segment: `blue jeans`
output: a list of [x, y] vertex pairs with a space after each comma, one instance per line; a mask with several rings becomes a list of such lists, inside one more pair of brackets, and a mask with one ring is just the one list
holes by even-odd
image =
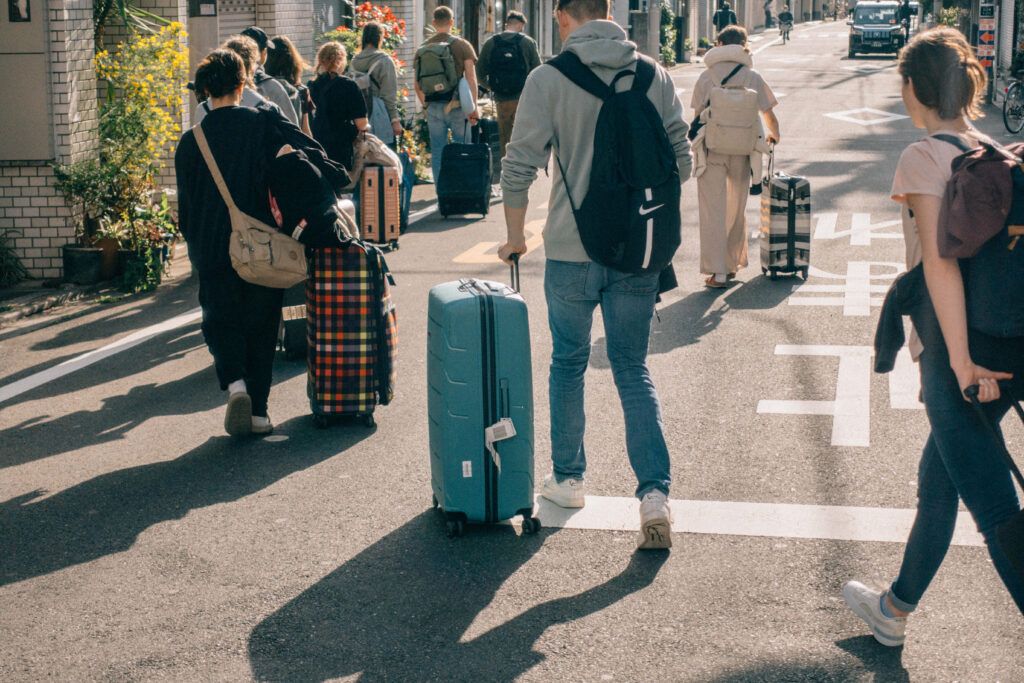
[[[985, 541], [994, 566], [1020, 610], [1024, 613], [1024, 582], [1014, 572], [996, 539], [996, 527], [1020, 510], [1011, 475], [990, 435], [970, 404], [963, 400], [944, 345], [940, 337], [925, 341], [926, 348], [920, 359], [924, 400], [932, 431], [924, 449], [919, 468], [917, 514], [907, 545], [899, 574], [889, 593], [895, 608], [908, 612], [913, 611], [943, 561], [953, 536], [959, 501], [963, 500]], [[991, 370], [1003, 370], [1015, 374], [1015, 393], [1021, 397], [1024, 374], [1024, 339], [996, 339], [972, 331], [970, 335], [971, 358], [978, 364]], [[983, 405], [990, 423], [996, 426], [1011, 406], [1005, 395], [1001, 400]]]
[[553, 471], [558, 482], [570, 478], [582, 479], [586, 469], [584, 442], [585, 421], [584, 400], [584, 376], [590, 357], [592, 320], [595, 308], [600, 305], [607, 339], [607, 353], [625, 417], [627, 452], [638, 481], [636, 495], [640, 497], [655, 488], [668, 494], [671, 481], [669, 456], [664, 437], [660, 403], [646, 363], [651, 323], [658, 286], [658, 275], [629, 275], [597, 264], [548, 260], [546, 264], [545, 291], [553, 347], [549, 379], [549, 391]]
[[447, 144], [448, 132], [451, 131], [453, 143], [460, 143], [464, 142], [468, 126], [468, 121], [461, 107], [457, 106], [446, 114], [445, 109], [449, 102], [429, 102], [426, 109], [426, 117], [430, 138], [431, 162], [433, 177], [436, 184], [439, 177], [441, 167], [442, 151]]

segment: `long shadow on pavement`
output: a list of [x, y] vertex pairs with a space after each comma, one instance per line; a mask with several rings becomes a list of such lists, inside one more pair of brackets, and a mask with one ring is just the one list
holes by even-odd
[[249, 655], [255, 679], [262, 681], [313, 682], [355, 675], [366, 680], [403, 680], [512, 681], [544, 659], [543, 655], [531, 649], [549, 626], [576, 620], [599, 611], [651, 584], [669, 554], [660, 552], [637, 552], [625, 570], [606, 582], [579, 594], [539, 604], [466, 643], [460, 639], [480, 612], [491, 603], [500, 586], [539, 550], [546, 535], [517, 537], [510, 526], [472, 528], [465, 538], [453, 542], [444, 538], [436, 512], [428, 511], [381, 539], [260, 623], [249, 637]]
[[90, 561], [131, 548], [139, 534], [157, 523], [184, 517], [189, 511], [215, 504], [235, 501], [265, 488], [290, 475], [348, 450], [374, 432], [359, 426], [322, 431], [313, 429], [307, 417], [292, 419], [275, 427], [275, 435], [289, 435], [289, 441], [234, 440], [229, 437], [211, 437], [205, 444], [175, 459], [114, 471], [91, 479], [36, 502], [46, 492], [34, 491], [0, 503], [0, 585], [14, 583]]

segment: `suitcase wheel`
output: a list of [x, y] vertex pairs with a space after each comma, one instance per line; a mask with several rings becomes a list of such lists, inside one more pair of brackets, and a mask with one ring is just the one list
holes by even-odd
[[313, 421], [316, 428], [321, 429], [327, 429], [330, 425], [330, 421], [327, 415], [319, 414], [313, 414]]
[[532, 517], [524, 517], [522, 524], [522, 530], [524, 534], [533, 535], [540, 531], [541, 525], [539, 519]]
[[432, 494], [432, 509], [436, 510], [440, 507], [438, 499], [436, 498], [436, 494]]
[[463, 520], [448, 520], [445, 525], [445, 529], [447, 537], [452, 538], [463, 537], [465, 528]]
[[768, 272], [767, 268], [762, 267], [761, 269], [762, 271], [762, 275], [765, 276], [769, 273]]
[[773, 281], [778, 279], [778, 273], [775, 269], [771, 269], [770, 272], [769, 276], [772, 281], [773, 279]]
[[807, 281], [808, 277], [809, 269], [805, 267], [801, 269], [801, 271], [802, 277], [804, 281]]
[[362, 417], [362, 421], [365, 427], [370, 428], [375, 428], [376, 424], [375, 420], [372, 414], [367, 414]]

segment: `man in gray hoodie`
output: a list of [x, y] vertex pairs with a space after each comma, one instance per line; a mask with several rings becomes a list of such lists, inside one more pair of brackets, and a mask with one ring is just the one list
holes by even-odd
[[[584, 375], [589, 360], [592, 319], [596, 306], [602, 309], [609, 359], [625, 416], [627, 453], [638, 480], [636, 495], [641, 501], [641, 548], [670, 548], [671, 518], [667, 502], [671, 480], [669, 456], [664, 437], [660, 404], [646, 364], [651, 322], [659, 283], [659, 274], [626, 274], [593, 262], [583, 247], [566, 190], [567, 183], [574, 197], [583, 197], [589, 185], [596, 124], [601, 103], [549, 64], [532, 70], [521, 96], [512, 137], [503, 162], [502, 180], [508, 239], [498, 253], [507, 263], [513, 254], [526, 254], [524, 228], [529, 188], [541, 167], [546, 168], [553, 150], [566, 173], [564, 179], [556, 163], [547, 219], [543, 234], [546, 253], [545, 290], [553, 348], [549, 384], [553, 472], [543, 481], [542, 496], [563, 507], [584, 507], [585, 448]], [[608, 0], [558, 0], [556, 13], [564, 51], [571, 51], [607, 85], [620, 71], [636, 69], [637, 52], [621, 27], [610, 20]], [[647, 95], [661, 116], [676, 157], [681, 182], [690, 177], [692, 161], [683, 110], [670, 75], [659, 67]], [[617, 90], [629, 88], [632, 77], [622, 79]]]

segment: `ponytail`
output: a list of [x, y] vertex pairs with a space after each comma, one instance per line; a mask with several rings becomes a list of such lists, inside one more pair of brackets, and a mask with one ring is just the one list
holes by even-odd
[[987, 75], [961, 32], [951, 28], [941, 27], [921, 33], [914, 37], [900, 53], [899, 70], [904, 82], [911, 82], [915, 96], [923, 105], [936, 111], [941, 120], [951, 120], [963, 115], [974, 120], [983, 115], [980, 105], [980, 100], [987, 83]]

